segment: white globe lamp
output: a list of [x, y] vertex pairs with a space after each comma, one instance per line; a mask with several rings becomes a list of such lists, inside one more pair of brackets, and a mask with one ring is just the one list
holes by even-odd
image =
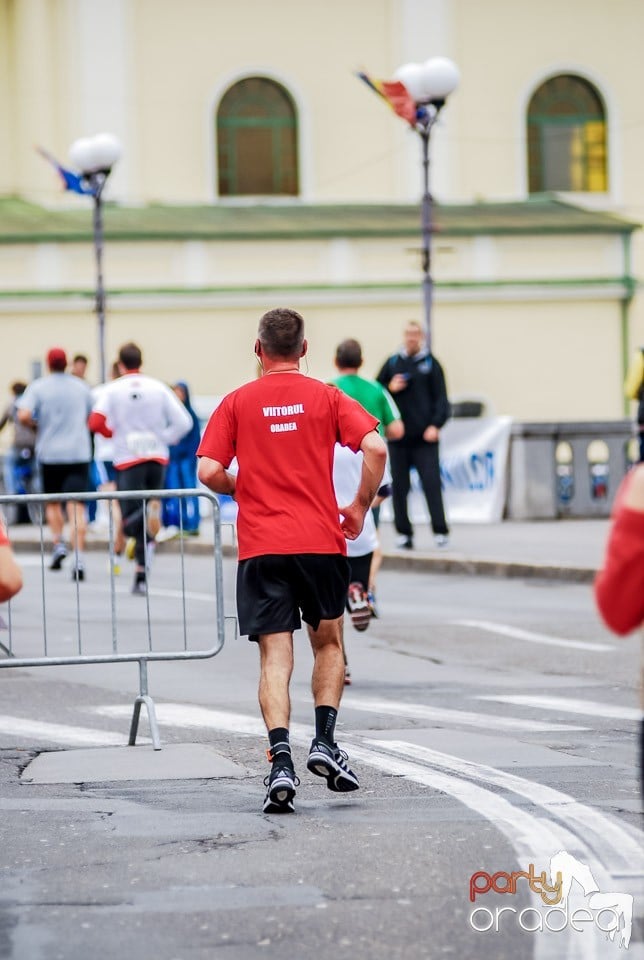
[[460, 73], [453, 61], [444, 57], [437, 57], [427, 60], [421, 67], [421, 77], [420, 84], [421, 88], [422, 102], [443, 102], [458, 86], [460, 79]]

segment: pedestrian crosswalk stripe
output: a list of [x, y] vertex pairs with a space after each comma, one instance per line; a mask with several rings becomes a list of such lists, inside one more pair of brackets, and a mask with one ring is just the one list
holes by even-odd
[[86, 745], [109, 746], [127, 743], [127, 737], [125, 733], [120, 734], [107, 731], [40, 721], [28, 718], [0, 715], [0, 725], [4, 736], [14, 737], [23, 739], [27, 737], [37, 741], [53, 742], [71, 745]]
[[606, 652], [615, 650], [615, 644], [596, 643], [557, 637], [525, 630], [517, 627], [482, 620], [460, 619], [449, 622], [453, 625], [471, 627], [502, 636], [537, 644], [583, 650], [594, 652]]
[[420, 719], [456, 725], [472, 726], [488, 730], [546, 732], [579, 732], [589, 729], [586, 727], [544, 722], [522, 718], [500, 717], [490, 713], [479, 713], [414, 703], [360, 697], [345, 694], [342, 699], [342, 708], [346, 709]]
[[[186, 704], [170, 703], [155, 703], [155, 710], [158, 723], [162, 725], [202, 728], [211, 728], [229, 732], [234, 732], [244, 735], [260, 736], [265, 734], [265, 727], [260, 718], [237, 714], [233, 714], [225, 711]], [[132, 707], [125, 705], [112, 705], [92, 708], [93, 712], [109, 717], [118, 717], [130, 715], [132, 711]]]
[[638, 721], [643, 714], [638, 708], [613, 705], [593, 701], [544, 695], [504, 695], [480, 695], [476, 699], [508, 703], [514, 705], [581, 715], [631, 721]]

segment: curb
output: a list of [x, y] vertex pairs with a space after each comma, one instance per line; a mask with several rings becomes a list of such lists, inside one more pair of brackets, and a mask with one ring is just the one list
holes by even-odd
[[[384, 551], [382, 569], [393, 570], [409, 570], [470, 576], [483, 576], [510, 579], [538, 579], [574, 583], [592, 583], [597, 571], [592, 568], [533, 563], [520, 561], [506, 561], [486, 559], [477, 559], [460, 556], [453, 557], [397, 551], [389, 552]], [[156, 546], [159, 553], [178, 555], [182, 551], [187, 555], [212, 556], [213, 546], [209, 541], [193, 539], [167, 541]], [[12, 535], [12, 544], [17, 554], [40, 552], [40, 541], [32, 538], [22, 538]], [[99, 539], [88, 539], [85, 548], [86, 552], [106, 551], [107, 541]], [[234, 558], [238, 552], [233, 544], [223, 544], [222, 551], [224, 557]], [[49, 550], [49, 541], [45, 540], [45, 549]]]
[[592, 583], [597, 572], [592, 568], [550, 565], [515, 561], [510, 562], [459, 557], [452, 558], [423, 555], [410, 556], [397, 553], [384, 553], [383, 558], [383, 569], [407, 570], [425, 571], [429, 573], [441, 573], [513, 579], [538, 579], [574, 583]]

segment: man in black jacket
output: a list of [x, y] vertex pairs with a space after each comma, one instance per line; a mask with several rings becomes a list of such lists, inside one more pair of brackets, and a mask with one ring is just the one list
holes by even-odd
[[413, 529], [409, 518], [407, 500], [410, 488], [410, 470], [412, 466], [418, 471], [429, 511], [436, 544], [446, 547], [449, 533], [443, 506], [439, 465], [439, 440], [440, 430], [449, 417], [450, 410], [443, 370], [437, 359], [425, 348], [422, 329], [416, 321], [410, 321], [404, 328], [404, 347], [385, 362], [376, 379], [393, 394], [406, 430], [402, 439], [389, 442], [390, 463], [393, 482], [393, 504], [395, 525], [399, 536], [398, 545], [406, 549], [413, 549]]

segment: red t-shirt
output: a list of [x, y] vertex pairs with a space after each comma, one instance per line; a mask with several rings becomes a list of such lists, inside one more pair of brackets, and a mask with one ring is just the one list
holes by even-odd
[[340, 525], [332, 477], [334, 444], [338, 442], [357, 452], [365, 435], [377, 427], [378, 421], [352, 399], [334, 387], [297, 373], [274, 373], [247, 384], [226, 396], [210, 418], [197, 453], [219, 462], [226, 468], [236, 456], [239, 466], [235, 496], [239, 506], [237, 526], [240, 560], [267, 554], [346, 554], [346, 544]]
[[607, 545], [603, 568], [595, 579], [594, 590], [596, 603], [605, 622], [614, 633], [625, 634], [644, 624], [644, 512], [624, 506], [623, 501], [635, 471], [631, 471], [624, 479], [617, 493], [613, 511], [613, 522]]

